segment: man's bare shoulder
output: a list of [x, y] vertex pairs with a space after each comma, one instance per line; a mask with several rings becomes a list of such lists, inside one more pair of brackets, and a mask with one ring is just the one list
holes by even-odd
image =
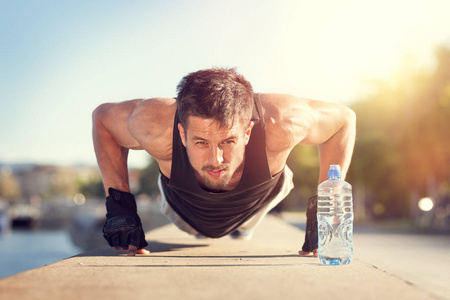
[[136, 140], [138, 140], [142, 147], [156, 159], [170, 159], [171, 157], [173, 127], [174, 117], [176, 110], [176, 103], [175, 99], [167, 98], [153, 98], [144, 100], [134, 109], [128, 120], [128, 126], [129, 130]]
[[301, 139], [305, 129], [304, 125], [307, 123], [310, 117], [309, 100], [295, 97], [296, 96], [281, 94], [260, 94], [261, 103], [266, 127], [267, 145], [269, 150], [280, 151], [284, 149], [292, 149]]
[[143, 99], [135, 109], [133, 113], [135, 116], [139, 116], [139, 113], [143, 113], [145, 114], [152, 113], [155, 111], [161, 112], [162, 113], [166, 112], [171, 111], [175, 108], [176, 110], [176, 100], [173, 98], [152, 98], [148, 99]]
[[129, 129], [133, 129], [133, 132], [141, 134], [149, 130], [154, 132], [155, 129], [162, 129], [167, 127], [167, 124], [173, 124], [173, 117], [175, 113], [176, 109], [176, 103], [175, 99], [165, 98], [152, 98], [143, 100], [134, 110], [130, 116], [128, 122]]
[[292, 147], [298, 144], [307, 145], [316, 145], [321, 144], [328, 131], [332, 131], [347, 118], [353, 119], [351, 110], [342, 104], [321, 101], [280, 94], [263, 94], [260, 96], [264, 114], [264, 119], [266, 123], [266, 135], [270, 138], [274, 138], [274, 144], [280, 143], [281, 148], [287, 146]]

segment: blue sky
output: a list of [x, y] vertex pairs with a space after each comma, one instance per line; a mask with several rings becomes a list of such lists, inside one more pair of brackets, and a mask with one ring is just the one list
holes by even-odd
[[[450, 3], [444, 0], [376, 1], [363, 0], [331, 1], [277, 0], [225, 1], [90, 1], [78, 0], [44, 1], [19, 0], [15, 1], [0, 1], [0, 90], [0, 162], [30, 162], [55, 164], [96, 163], [91, 140], [91, 111], [101, 103], [160, 96], [174, 97], [177, 83], [188, 72], [215, 66], [234, 67], [251, 81], [256, 92], [276, 92], [340, 103], [352, 103], [367, 92], [367, 81], [373, 78], [388, 78], [393, 80], [409, 67], [431, 68], [433, 64], [433, 50], [436, 44], [450, 44], [450, 23], [446, 14], [450, 9]], [[148, 160], [144, 152], [131, 153], [130, 162], [131, 166], [143, 166]]]

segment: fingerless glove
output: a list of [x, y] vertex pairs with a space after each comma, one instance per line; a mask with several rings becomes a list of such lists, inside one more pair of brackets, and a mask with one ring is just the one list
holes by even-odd
[[306, 252], [312, 252], [313, 250], [318, 248], [318, 234], [317, 211], [317, 194], [308, 199], [308, 205], [306, 214], [307, 216], [306, 228], [305, 239], [304, 243], [301, 249]]
[[106, 206], [107, 212], [106, 217], [106, 221], [103, 227], [103, 236], [111, 247], [120, 247], [126, 250], [131, 245], [135, 246], [139, 249], [146, 247], [148, 245], [145, 239], [145, 235], [142, 226], [141, 221], [137, 213], [137, 208], [134, 196], [130, 193], [121, 191], [111, 188], [108, 189], [109, 195], [106, 199]]

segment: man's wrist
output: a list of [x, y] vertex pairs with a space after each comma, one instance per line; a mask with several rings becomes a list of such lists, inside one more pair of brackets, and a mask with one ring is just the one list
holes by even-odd
[[130, 215], [135, 216], [139, 219], [137, 216], [137, 207], [134, 195], [128, 192], [121, 191], [111, 188], [108, 189], [110, 195], [106, 199], [107, 218], [116, 216], [125, 215]]

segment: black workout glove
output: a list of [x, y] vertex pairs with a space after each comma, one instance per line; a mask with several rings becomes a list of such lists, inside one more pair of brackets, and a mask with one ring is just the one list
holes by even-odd
[[142, 226], [141, 221], [137, 213], [137, 208], [134, 196], [130, 193], [108, 188], [109, 195], [106, 199], [107, 219], [103, 227], [103, 235], [111, 247], [120, 247], [126, 250], [131, 245], [135, 246], [139, 249], [146, 247], [148, 245], [145, 239], [145, 235]]
[[317, 211], [317, 195], [316, 195], [309, 198], [307, 212], [306, 211], [307, 219], [306, 226], [305, 241], [301, 249], [306, 252], [312, 252], [313, 250], [318, 248], [318, 234]]

